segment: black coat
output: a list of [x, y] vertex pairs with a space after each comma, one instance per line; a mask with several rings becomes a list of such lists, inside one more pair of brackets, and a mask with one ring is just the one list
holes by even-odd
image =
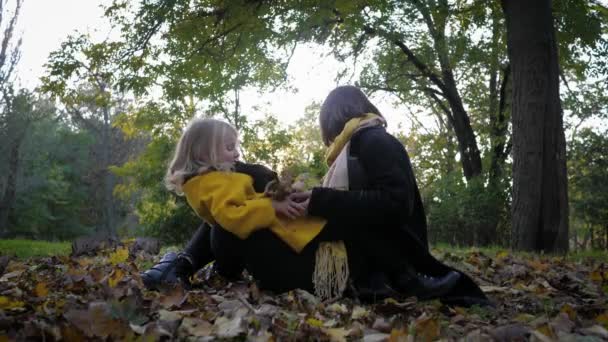
[[[428, 248], [426, 218], [419, 191], [408, 155], [403, 145], [382, 127], [372, 127], [357, 132], [351, 139], [351, 147], [348, 164], [349, 172], [349, 190], [345, 191], [328, 188], [313, 188], [309, 206], [309, 214], [328, 219], [328, 224], [325, 229], [339, 231], [341, 235], [354, 238], [347, 246], [349, 258], [354, 260], [355, 275], [366, 277], [370, 272], [379, 269], [385, 272], [397, 272], [410, 265], [418, 272], [433, 276], [441, 276], [453, 269], [443, 264], [431, 255]], [[462, 305], [489, 304], [488, 299], [474, 282], [467, 276], [461, 272], [461, 280], [452, 291], [443, 298], [443, 302]]]

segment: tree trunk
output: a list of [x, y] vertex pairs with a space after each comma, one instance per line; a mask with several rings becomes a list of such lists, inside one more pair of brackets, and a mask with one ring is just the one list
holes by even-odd
[[[447, 1], [441, 1], [437, 2], [413, 2], [422, 15], [433, 40], [434, 45], [441, 72], [442, 90], [452, 113], [448, 117], [452, 124], [458, 141], [458, 145], [464, 176], [468, 180], [480, 175], [482, 171], [482, 166], [480, 152], [478, 148], [475, 135], [470, 123], [468, 114], [465, 109], [455, 81], [453, 70], [453, 65], [450, 60], [450, 56], [445, 33], [449, 9]], [[431, 11], [429, 7], [435, 7], [435, 12]], [[437, 84], [431, 79], [430, 81]]]
[[9, 156], [9, 167], [6, 187], [0, 203], [0, 238], [6, 237], [8, 232], [8, 220], [10, 212], [14, 205], [16, 194], [17, 175], [19, 168], [19, 155], [21, 144], [23, 140], [24, 134], [21, 134], [15, 138], [10, 149]]
[[550, 0], [501, 0], [506, 19], [508, 52], [512, 73], [513, 176], [512, 238], [513, 246], [517, 250], [556, 252], [568, 252], [568, 213], [565, 144], [559, 89], [558, 59]]
[[[111, 127], [109, 108], [109, 104], [104, 104], [103, 109], [102, 147], [103, 179], [104, 203], [105, 201], [103, 213], [105, 230], [109, 236], [116, 237], [116, 232], [114, 220], [114, 212], [113, 187], [114, 187], [112, 174], [110, 170], [110, 155], [112, 150]], [[101, 93], [105, 94], [106, 90], [106, 86], [103, 82], [101, 85]]]

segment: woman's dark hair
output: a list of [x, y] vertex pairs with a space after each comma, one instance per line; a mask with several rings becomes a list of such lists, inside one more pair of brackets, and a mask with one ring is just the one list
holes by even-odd
[[376, 107], [372, 104], [364, 93], [358, 87], [348, 85], [338, 87], [331, 91], [324, 101], [321, 107], [319, 119], [321, 129], [322, 139], [326, 146], [329, 146], [331, 141], [340, 134], [346, 124], [350, 119], [363, 116], [368, 113], [373, 113], [382, 116]]

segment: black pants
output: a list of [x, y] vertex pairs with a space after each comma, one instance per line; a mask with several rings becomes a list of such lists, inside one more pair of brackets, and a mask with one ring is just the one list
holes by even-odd
[[366, 226], [362, 227], [339, 225], [329, 221], [319, 235], [308, 244], [301, 252], [297, 253], [268, 229], [262, 229], [250, 235], [246, 240], [242, 240], [219, 226], [212, 227], [206, 224], [201, 225], [186, 247], [186, 252], [192, 255], [195, 263], [194, 268], [197, 269], [215, 259], [217, 269], [220, 274], [229, 278], [237, 278], [244, 268], [250, 272], [261, 288], [279, 292], [299, 288], [311, 291], [316, 251], [320, 242], [344, 240], [348, 254], [350, 276], [356, 282], [365, 282], [373, 272], [395, 273], [402, 270], [407, 261], [404, 255], [408, 250], [400, 249], [394, 236], [377, 227]]

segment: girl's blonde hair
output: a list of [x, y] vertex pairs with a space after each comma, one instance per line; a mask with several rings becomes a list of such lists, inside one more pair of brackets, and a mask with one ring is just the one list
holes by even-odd
[[220, 120], [208, 118], [196, 118], [191, 121], [186, 128], [180, 138], [175, 150], [173, 158], [169, 165], [165, 178], [165, 186], [171, 191], [173, 191], [179, 195], [183, 195], [182, 187], [186, 180], [196, 175], [212, 170], [229, 171], [235, 167], [232, 163], [222, 163], [219, 159], [219, 155], [224, 143], [228, 137], [236, 139], [238, 134], [235, 128], [228, 123]]

